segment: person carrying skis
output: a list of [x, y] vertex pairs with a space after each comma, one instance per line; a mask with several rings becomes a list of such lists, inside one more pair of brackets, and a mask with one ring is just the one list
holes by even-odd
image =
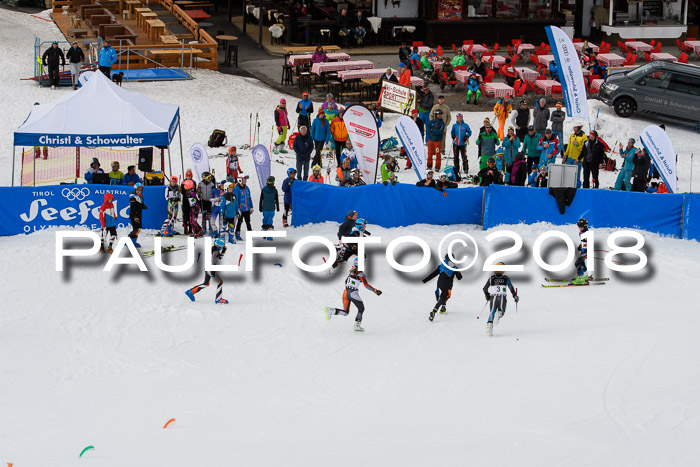
[[135, 247], [139, 248], [142, 246], [136, 241], [140, 232], [142, 224], [142, 210], [147, 209], [147, 205], [144, 203], [143, 196], [144, 187], [140, 182], [134, 186], [134, 191], [129, 195], [130, 212], [129, 216], [132, 226], [132, 230], [128, 235], [131, 239]]
[[182, 204], [183, 216], [182, 214], [183, 221], [184, 235], [191, 235], [190, 216], [190, 204], [188, 199], [188, 195], [191, 189], [196, 189], [196, 184], [193, 179], [192, 169], [187, 169], [185, 176], [185, 181], [184, 179], [181, 185], [181, 193], [183, 202]]
[[226, 171], [227, 177], [232, 177], [236, 180], [239, 176], [239, 173], [244, 173], [240, 165], [239, 159], [237, 154], [237, 150], [236, 146], [231, 146], [228, 151], [228, 155], [226, 161]]
[[175, 233], [174, 228], [174, 224], [177, 218], [181, 196], [180, 188], [178, 184], [178, 178], [175, 176], [171, 176], [169, 185], [166, 186], [165, 191], [165, 198], [168, 204], [168, 215], [166, 219], [163, 223], [160, 231], [160, 235], [166, 237], [172, 237]]
[[220, 207], [221, 197], [223, 194], [223, 189], [224, 181], [222, 180], [219, 184], [214, 186], [211, 191], [210, 201], [212, 206], [210, 226], [211, 227], [210, 234], [212, 238], [218, 238], [222, 229], [222, 219]]
[[[262, 231], [274, 230], [273, 222], [275, 210], [279, 212], [279, 206], [278, 191], [274, 185], [275, 181], [275, 176], [269, 176], [266, 181], [266, 186], [261, 191], [259, 203], [259, 208], [263, 216]], [[273, 237], [266, 237], [266, 239], [271, 241]]]
[[326, 315], [326, 320], [330, 320], [332, 316], [337, 315], [348, 316], [350, 309], [350, 305], [354, 304], [358, 311], [356, 316], [354, 328], [354, 332], [365, 332], [361, 325], [363, 314], [365, 309], [364, 304], [359, 294], [359, 287], [362, 285], [373, 292], [378, 296], [382, 294], [381, 290], [375, 288], [368, 283], [364, 272], [360, 272], [358, 268], [358, 261], [356, 258], [345, 281], [345, 289], [343, 293], [343, 308], [325, 307], [324, 311]]
[[237, 240], [242, 240], [240, 233], [243, 222], [245, 221], [246, 227], [248, 231], [252, 231], [250, 216], [253, 209], [252, 198], [250, 190], [247, 186], [247, 182], [248, 176], [246, 175], [245, 177], [241, 177], [240, 182], [234, 189], [234, 193], [236, 197], [238, 205], [238, 222], [237, 222], [235, 235]]
[[225, 238], [228, 232], [228, 241], [231, 245], [236, 243], [234, 237], [234, 232], [236, 224], [236, 218], [238, 210], [238, 206], [237, 199], [234, 193], [234, 184], [230, 182], [226, 182], [224, 185], [224, 193], [221, 199], [220, 209], [224, 224], [221, 238]]
[[588, 230], [588, 221], [584, 218], [580, 218], [577, 222], [577, 226], [579, 230], [580, 243], [577, 249], [579, 252], [579, 256], [574, 263], [577, 270], [577, 277], [570, 283], [573, 285], [585, 285], [589, 282], [589, 277], [587, 273], [586, 258], [587, 260], [587, 240], [584, 235]]
[[311, 128], [311, 123], [310, 118], [313, 113], [313, 103], [309, 99], [309, 93], [305, 91], [302, 94], [302, 100], [299, 101], [296, 108], [296, 113], [299, 113], [297, 123], [298, 127], [306, 126], [307, 128]]
[[282, 218], [284, 227], [288, 227], [289, 225], [288, 221], [290, 212], [292, 211], [292, 190], [291, 192], [292, 183], [295, 181], [297, 172], [295, 168], [289, 168], [287, 171], [287, 178], [283, 182], [282, 186], [282, 190], [284, 193], [284, 212]]
[[202, 220], [203, 235], [206, 235], [208, 231], [211, 231], [211, 221], [212, 201], [211, 203], [212, 191], [216, 185], [210, 172], [203, 172], [201, 181], [197, 188], [197, 195], [200, 201]]
[[117, 221], [116, 223], [117, 215], [116, 210], [113, 204], [114, 197], [112, 193], [104, 193], [104, 201], [99, 210], [99, 217], [102, 229], [102, 244], [100, 250], [102, 252], [113, 253], [112, 246], [116, 243], [117, 233], [116, 229]]
[[449, 255], [445, 255], [444, 259], [437, 268], [422, 280], [423, 283], [426, 283], [438, 275], [437, 287], [435, 291], [437, 302], [429, 315], [429, 321], [433, 322], [435, 315], [439, 311], [443, 315], [446, 311], [446, 304], [450, 297], [455, 276], [458, 280], [462, 280], [462, 276], [461, 272], [455, 270], [457, 266], [450, 260]]
[[286, 154], [287, 150], [284, 149], [289, 123], [285, 99], [281, 98], [279, 103], [274, 112], [274, 116], [275, 122], [279, 136], [275, 142], [273, 153], [277, 154], [280, 153]]
[[[495, 271], [495, 274], [490, 276], [483, 288], [486, 300], [490, 302], [490, 311], [487, 324], [487, 334], [492, 337], [494, 322], [497, 325], [506, 312], [507, 300], [507, 291], [509, 288], [515, 302], [518, 303], [519, 297], [511, 282], [510, 278], [501, 271]], [[496, 266], [505, 264], [501, 262], [497, 262]]]
[[189, 190], [185, 194], [187, 202], [189, 205], [189, 215], [190, 233], [194, 238], [198, 238], [203, 236], [202, 228], [199, 223], [198, 220], [200, 212], [200, 202], [199, 198], [197, 194], [197, 191], [194, 187]]
[[[190, 300], [194, 302], [195, 300], [194, 294], [209, 286], [212, 278], [217, 280], [217, 288], [215, 300], [215, 304], [229, 304], [228, 300], [222, 298], [223, 280], [220, 275], [218, 275], [216, 271], [205, 271], [204, 282], [186, 291], [185, 293]], [[212, 258], [211, 265], [217, 265], [222, 260], [226, 252], [226, 248], [224, 239], [220, 238], [215, 240], [211, 250]]]

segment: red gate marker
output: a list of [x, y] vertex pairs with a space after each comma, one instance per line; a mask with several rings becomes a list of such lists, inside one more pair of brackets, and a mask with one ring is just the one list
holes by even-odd
[[166, 422], [166, 423], [163, 427], [163, 429], [167, 428], [170, 423], [175, 421], [175, 419], [173, 418]]

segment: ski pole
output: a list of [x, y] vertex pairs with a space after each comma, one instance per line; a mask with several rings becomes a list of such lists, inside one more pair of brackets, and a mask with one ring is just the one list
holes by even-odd
[[[516, 300], [515, 304], [516, 310], [516, 341], [519, 341], [519, 336], [518, 317], [518, 303]], [[516, 296], [518, 296], [518, 290], [516, 287]]]
[[[275, 125], [273, 123], [271, 131], [270, 142], [269, 150], [271, 153], [272, 140], [273, 138]], [[259, 126], [259, 123], [258, 124]]]
[[249, 116], [249, 147], [252, 146], [252, 111]]
[[477, 316], [477, 320], [480, 319], [481, 314], [483, 314], [483, 312], [486, 307], [486, 306], [489, 302], [489, 300], [487, 300], [484, 304], [484, 305], [481, 310]]
[[695, 154], [691, 153], [691, 158], [690, 177], [690, 181], [689, 192], [692, 193], [692, 179], [693, 159], [694, 155]]

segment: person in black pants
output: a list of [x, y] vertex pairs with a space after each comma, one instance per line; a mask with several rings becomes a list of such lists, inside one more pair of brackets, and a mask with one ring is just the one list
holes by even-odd
[[58, 85], [60, 80], [59, 73], [59, 60], [64, 67], [65, 65], [65, 58], [63, 52], [58, 46], [58, 42], [54, 41], [49, 49], [44, 52], [42, 59], [43, 64], [48, 66], [49, 85], [53, 88]]
[[128, 235], [135, 247], [140, 248], [141, 246], [137, 241], [142, 225], [142, 210], [147, 209], [147, 205], [144, 202], [143, 195], [144, 187], [140, 182], [134, 185], [135, 190], [130, 194], [129, 199], [130, 211], [129, 218], [132, 225], [132, 230]]
[[647, 152], [646, 148], [640, 150], [638, 148], [633, 159], [634, 165], [632, 176], [632, 184], [631, 191], [642, 192], [646, 192], [647, 180], [647, 175], [649, 172], [651, 164], [651, 159]]
[[597, 132], [594, 130], [589, 133], [589, 139], [585, 144], [582, 152], [583, 166], [583, 188], [590, 188], [590, 183], [589, 178], [592, 177], [593, 181], [593, 188], [599, 188], [599, 169], [605, 157], [605, 152], [604, 145], [599, 141]]

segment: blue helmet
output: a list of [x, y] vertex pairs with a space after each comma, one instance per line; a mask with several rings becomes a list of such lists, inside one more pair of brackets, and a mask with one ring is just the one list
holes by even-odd
[[224, 239], [220, 238], [219, 238], [214, 241], [215, 248], [216, 247], [220, 250], [225, 246], [225, 242]]
[[145, 186], [141, 183], [136, 183], [134, 186], [134, 188], [135, 190], [139, 188], [143, 188]]
[[357, 256], [354, 260], [353, 265], [354, 268], [358, 268], [358, 260]]
[[366, 219], [362, 218], [358, 218], [356, 221], [355, 225], [358, 229], [363, 230], [367, 223]]
[[289, 168], [287, 171], [287, 176], [289, 176], [292, 174], [290, 173], [295, 173], [298, 171], [294, 168]]

